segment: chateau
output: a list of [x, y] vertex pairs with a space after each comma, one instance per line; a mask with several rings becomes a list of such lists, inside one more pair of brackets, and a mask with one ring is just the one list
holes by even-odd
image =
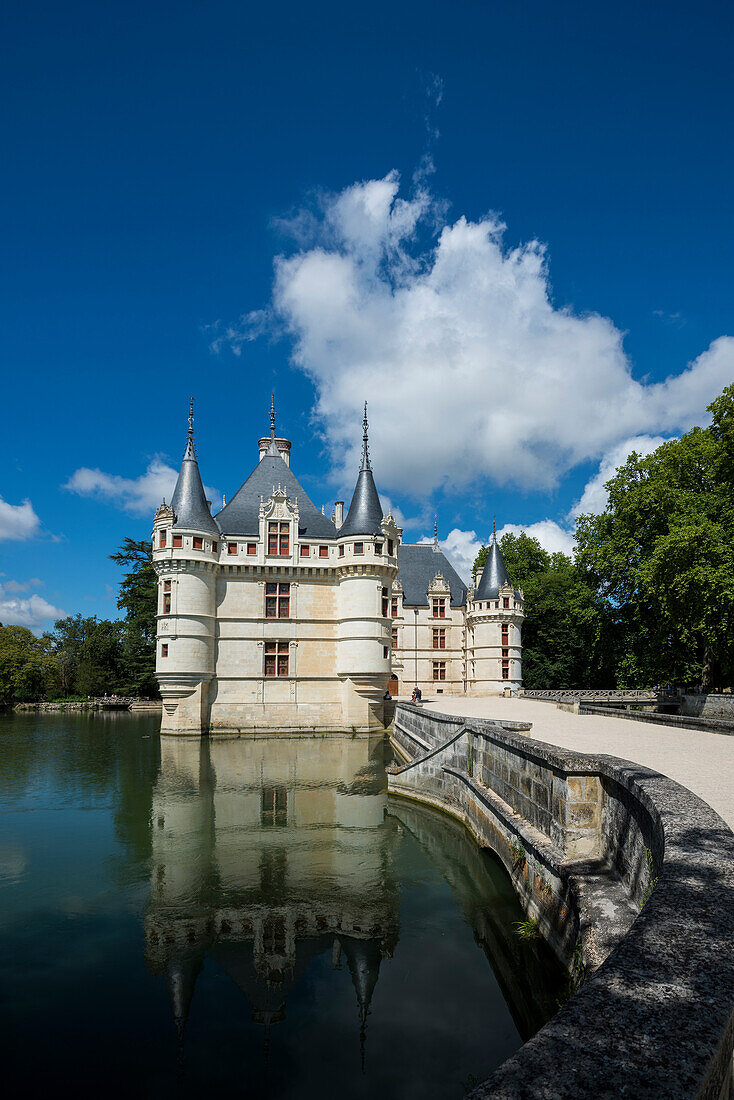
[[156, 672], [163, 701], [162, 733], [196, 735], [286, 730], [367, 731], [384, 727], [384, 693], [409, 694], [416, 685], [426, 694], [516, 692], [521, 684], [523, 594], [510, 583], [495, 534], [476, 589], [468, 589], [439, 547], [435, 525], [433, 544], [405, 544], [394, 518], [383, 513], [370, 462], [366, 406], [361, 466], [346, 518], [343, 501], [336, 501], [330, 518], [315, 507], [290, 469], [291, 441], [275, 436], [275, 413], [271, 406], [271, 433], [259, 440], [259, 463], [228, 503], [214, 517], [204, 491], [194, 444], [192, 408], [185, 452], [171, 504], [162, 503], [155, 514], [152, 545], [159, 590]]

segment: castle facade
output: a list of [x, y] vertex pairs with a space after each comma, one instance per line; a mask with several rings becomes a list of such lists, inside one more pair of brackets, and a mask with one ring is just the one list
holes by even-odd
[[521, 684], [522, 591], [512, 588], [494, 535], [486, 565], [474, 589], [468, 590], [437, 544], [405, 544], [394, 518], [383, 513], [370, 462], [365, 409], [361, 466], [346, 518], [342, 501], [336, 501], [330, 518], [315, 507], [290, 469], [291, 442], [275, 435], [275, 415], [271, 407], [271, 433], [259, 440], [259, 462], [231, 500], [214, 517], [202, 483], [194, 444], [192, 412], [184, 457], [172, 501], [157, 508], [152, 538], [153, 560], [159, 587], [156, 673], [163, 702], [162, 733], [193, 735], [299, 730], [368, 731], [384, 727], [384, 693], [406, 694], [418, 685], [424, 694], [516, 692]]

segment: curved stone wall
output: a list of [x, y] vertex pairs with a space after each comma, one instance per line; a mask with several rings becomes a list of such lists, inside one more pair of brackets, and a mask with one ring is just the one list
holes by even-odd
[[433, 805], [462, 820], [480, 844], [491, 847], [505, 863], [528, 912], [569, 969], [574, 996], [538, 1034], [471, 1094], [474, 1098], [696, 1097], [726, 1100], [731, 1087], [734, 1038], [734, 835], [715, 812], [689, 791], [656, 772], [617, 758], [568, 752], [532, 739], [527, 725], [442, 716], [405, 704], [396, 707], [394, 741], [405, 766], [390, 769], [389, 791]]

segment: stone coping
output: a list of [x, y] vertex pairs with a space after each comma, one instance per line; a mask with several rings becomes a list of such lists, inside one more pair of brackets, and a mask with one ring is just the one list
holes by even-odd
[[[734, 1046], [734, 834], [712, 808], [688, 790], [659, 773], [616, 757], [577, 753], [529, 739], [496, 722], [451, 715], [452, 724], [517, 747], [521, 752], [567, 772], [606, 776], [622, 787], [644, 808], [659, 831], [663, 858], [657, 885], [631, 927], [601, 965], [556, 1015], [523, 1047], [471, 1093], [472, 1100], [500, 1100], [603, 1097], [728, 1099], [732, 1081], [732, 1050]], [[447, 717], [401, 703], [443, 724]]]
[[635, 711], [618, 708], [587, 704], [581, 701], [579, 708], [579, 714], [596, 714], [631, 720], [646, 723], [679, 728], [696, 730], [724, 735], [734, 735], [734, 720], [710, 718], [688, 715], [681, 715]]

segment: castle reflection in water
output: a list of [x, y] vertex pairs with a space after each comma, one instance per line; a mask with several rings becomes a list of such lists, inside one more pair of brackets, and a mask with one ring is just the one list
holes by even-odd
[[522, 914], [506, 874], [473, 844], [459, 824], [419, 806], [387, 798], [383, 739], [369, 736], [322, 738], [291, 736], [280, 738], [213, 740], [162, 738], [160, 770], [152, 798], [152, 883], [145, 921], [146, 962], [154, 974], [165, 978], [181, 1043], [199, 975], [208, 957], [237, 984], [251, 1006], [253, 1021], [263, 1025], [266, 1056], [270, 1028], [286, 1019], [288, 996], [316, 958], [328, 952], [335, 968], [347, 967], [355, 990], [355, 1030], [359, 1030], [363, 1062], [367, 1018], [381, 968], [390, 963], [398, 943], [402, 873], [398, 851], [404, 838], [410, 835], [442, 875], [489, 963], [521, 1038], [530, 1037], [553, 1011], [553, 986], [543, 949], [519, 942], [511, 926]]
[[398, 891], [391, 873], [391, 850], [398, 833], [384, 825], [387, 801], [382, 741], [367, 737], [319, 739], [292, 737], [205, 741], [162, 738], [160, 776], [153, 792], [151, 897], [145, 922], [146, 956], [151, 971], [165, 976], [179, 1034], [183, 1034], [198, 975], [207, 955], [222, 967], [250, 1001], [255, 1021], [268, 1026], [284, 1020], [287, 995], [316, 956], [330, 950], [335, 967], [346, 963], [353, 981], [361, 1036], [382, 960], [391, 956], [398, 938]]

